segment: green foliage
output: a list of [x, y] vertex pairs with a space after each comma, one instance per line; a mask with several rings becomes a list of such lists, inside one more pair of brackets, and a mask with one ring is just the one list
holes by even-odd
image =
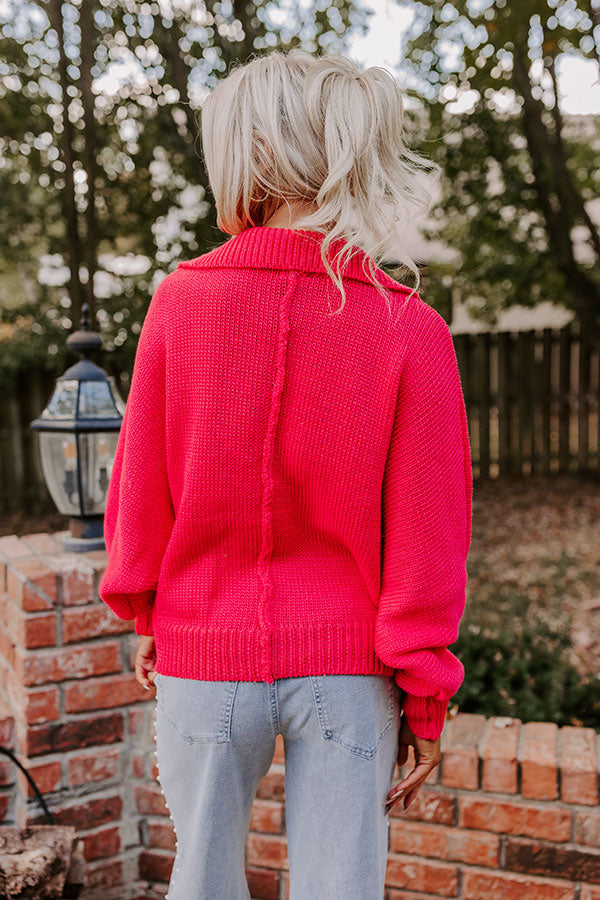
[[451, 702], [457, 704], [461, 712], [478, 713], [488, 716], [511, 716], [526, 721], [550, 721], [562, 725], [584, 725], [600, 730], [600, 678], [592, 675], [582, 675], [572, 661], [573, 648], [569, 623], [564, 619], [552, 624], [539, 615], [523, 623], [504, 624], [497, 630], [465, 622], [458, 639], [451, 648], [465, 666], [465, 679], [463, 684]]
[[[0, 382], [34, 362], [61, 370], [66, 336], [79, 325], [80, 301], [87, 298], [88, 254], [91, 246], [96, 265], [94, 285], [97, 319], [90, 324], [101, 332], [115, 364], [130, 369], [140, 329], [154, 286], [181, 260], [199, 255], [224, 238], [217, 228], [201, 154], [198, 116], [204, 94], [238, 61], [280, 47], [302, 46], [309, 51], [342, 50], [351, 31], [363, 31], [370, 13], [349, 0], [320, 0], [288, 9], [285, 20], [264, 0], [243, 5], [140, 2], [133, 0], [48, 0], [43, 4], [29, 0], [7, 0], [0, 6], [0, 353]], [[51, 283], [42, 284], [39, 261], [49, 259], [55, 272]], [[132, 259], [136, 266], [125, 275], [114, 260]], [[88, 213], [90, 185], [94, 185], [92, 233]], [[92, 117], [86, 114], [85, 98], [92, 94]], [[65, 56], [66, 70], [61, 78], [61, 49]], [[76, 227], [69, 215], [69, 204], [75, 207]], [[68, 171], [74, 175], [74, 188], [69, 188]]]
[[[444, 170], [441, 201], [424, 236], [441, 241], [456, 254], [450, 262], [432, 262], [428, 267], [427, 300], [437, 307], [448, 289], [469, 306], [473, 316], [495, 326], [498, 312], [515, 304], [534, 306], [544, 299], [564, 304], [589, 321], [588, 328], [600, 328], [600, 236], [583, 205], [600, 194], [600, 169], [594, 163], [600, 139], [600, 117], [568, 115], [563, 108], [557, 73], [564, 54], [595, 61], [594, 22], [590, 5], [582, 0], [563, 3], [552, 0], [522, 0], [518, 2], [472, 3], [467, 0], [426, 0], [409, 6], [416, 12], [407, 36], [406, 53], [429, 132], [423, 148]], [[581, 234], [575, 246], [575, 229]]]

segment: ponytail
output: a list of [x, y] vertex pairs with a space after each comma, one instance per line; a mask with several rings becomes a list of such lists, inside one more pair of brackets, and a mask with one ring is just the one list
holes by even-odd
[[[343, 271], [346, 261], [360, 248], [364, 253], [363, 270], [389, 304], [387, 292], [376, 276], [378, 264], [391, 249], [402, 268], [415, 274], [416, 284], [413, 293], [419, 289], [420, 276], [416, 263], [401, 246], [392, 246], [390, 237], [399, 245], [399, 226], [406, 226], [419, 211], [426, 214], [432, 206], [432, 194], [419, 174], [429, 170], [439, 179], [441, 167], [410, 149], [404, 142], [404, 106], [398, 82], [385, 68], [373, 66], [363, 71], [355, 63], [339, 54], [314, 56], [296, 47], [288, 52], [273, 51], [236, 66], [208, 97], [202, 109], [202, 129], [206, 163], [223, 230], [233, 235], [250, 226], [262, 224], [283, 201], [310, 201], [317, 210], [294, 220], [294, 227], [324, 232], [321, 249], [324, 266], [342, 294], [341, 312], [345, 302]], [[345, 242], [336, 256], [336, 270], [329, 263], [328, 245], [340, 238]]]

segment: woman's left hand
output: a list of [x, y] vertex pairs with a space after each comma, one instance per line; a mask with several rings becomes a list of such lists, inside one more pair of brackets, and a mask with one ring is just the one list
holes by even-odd
[[150, 689], [151, 684], [153, 684], [156, 673], [154, 668], [156, 661], [156, 652], [154, 638], [152, 635], [142, 635], [135, 660], [135, 670], [136, 680], [146, 689]]
[[412, 746], [414, 751], [415, 765], [413, 769], [407, 776], [388, 792], [385, 805], [387, 813], [403, 800], [403, 809], [407, 809], [414, 799], [432, 770], [441, 762], [441, 736], [434, 740], [429, 740], [415, 736], [407, 723], [406, 718], [403, 714], [398, 741], [397, 763], [400, 768], [405, 764], [408, 758], [408, 747]]

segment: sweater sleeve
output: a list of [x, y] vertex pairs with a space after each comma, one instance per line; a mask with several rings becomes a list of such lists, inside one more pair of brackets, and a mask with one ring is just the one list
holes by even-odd
[[135, 619], [136, 634], [152, 634], [152, 609], [162, 561], [174, 524], [174, 513], [168, 480], [166, 450], [165, 341], [164, 293], [166, 278], [154, 293], [144, 320], [137, 346], [129, 392], [110, 477], [104, 520], [104, 534], [108, 560], [99, 588], [100, 597], [120, 619]]
[[417, 313], [412, 319], [399, 385], [396, 409], [382, 489], [382, 581], [375, 628], [375, 650], [382, 660], [396, 669], [394, 680], [405, 692], [403, 712], [414, 735], [431, 740], [438, 738], [443, 729], [448, 703], [464, 681], [464, 665], [447, 647], [456, 640], [466, 600], [467, 560], [471, 538], [472, 476], [467, 418], [452, 335], [444, 319], [419, 298]]

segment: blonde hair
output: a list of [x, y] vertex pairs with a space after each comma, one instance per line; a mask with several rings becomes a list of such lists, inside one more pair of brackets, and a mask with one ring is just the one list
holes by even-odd
[[[321, 255], [326, 269], [342, 294], [341, 312], [346, 299], [342, 277], [344, 263], [356, 250], [355, 245], [364, 251], [363, 271], [389, 303], [387, 293], [376, 277], [376, 267], [389, 247], [390, 236], [406, 214], [408, 201], [424, 213], [432, 207], [432, 194], [418, 179], [418, 169], [430, 169], [439, 177], [440, 167], [407, 147], [403, 135], [403, 101], [396, 79], [386, 70], [375, 65], [362, 72], [356, 63], [338, 54], [316, 56], [296, 47], [287, 52], [274, 50], [243, 63], [235, 62], [226, 77], [207, 95], [200, 114], [205, 165], [220, 218], [220, 230], [234, 236], [249, 227], [263, 224], [283, 202], [315, 203], [316, 211], [294, 219], [294, 228], [323, 232]], [[417, 276], [413, 294], [420, 286], [420, 272], [411, 257], [399, 248], [394, 250], [398, 261]], [[328, 261], [328, 246], [338, 237], [346, 241], [336, 256], [336, 272]]]

